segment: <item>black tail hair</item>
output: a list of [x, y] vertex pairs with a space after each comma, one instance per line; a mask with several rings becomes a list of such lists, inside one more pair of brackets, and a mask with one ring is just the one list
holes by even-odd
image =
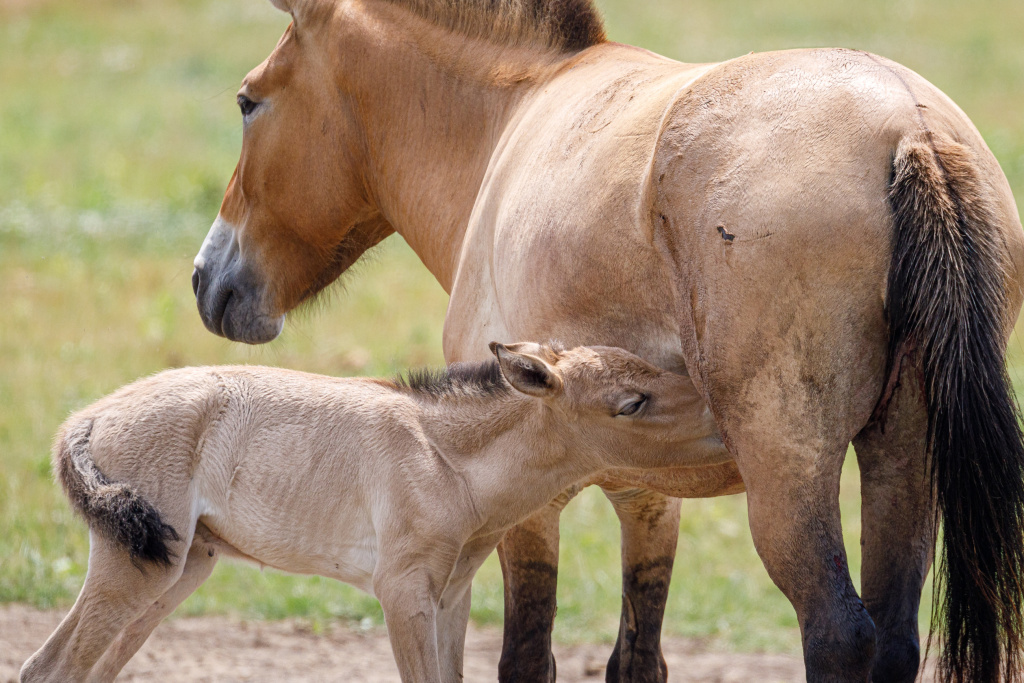
[[932, 631], [941, 626], [946, 634], [938, 673], [944, 683], [1016, 683], [1022, 680], [1022, 602], [1024, 587], [1024, 441], [1019, 422], [1019, 411], [1005, 367], [1005, 334], [1013, 322], [1004, 283], [1009, 260], [971, 151], [943, 135], [928, 133], [917, 139], [904, 139], [897, 148], [889, 200], [894, 217], [893, 253], [888, 282], [887, 313], [890, 326], [889, 373], [898, 372], [901, 358], [910, 353], [923, 364], [932, 483], [944, 542], [937, 560]]
[[163, 522], [158, 511], [127, 484], [110, 481], [96, 466], [92, 457], [90, 442], [93, 426], [93, 420], [84, 420], [67, 425], [55, 447], [54, 467], [66, 494], [75, 510], [85, 519], [91, 528], [103, 534], [127, 550], [137, 567], [141, 561], [167, 566], [172, 564], [175, 556], [167, 544], [180, 539], [173, 527]]

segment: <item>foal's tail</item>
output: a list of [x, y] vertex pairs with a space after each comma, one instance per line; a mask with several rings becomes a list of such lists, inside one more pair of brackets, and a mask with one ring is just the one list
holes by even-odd
[[932, 477], [944, 543], [937, 561], [933, 624], [945, 629], [945, 643], [940, 664], [941, 680], [947, 683], [1016, 683], [1022, 680], [1024, 573], [1024, 437], [1018, 422], [1019, 412], [1005, 367], [1004, 336], [1011, 312], [1004, 286], [1007, 257], [970, 150], [941, 135], [902, 140], [897, 149], [889, 200], [894, 217], [893, 253], [888, 282], [887, 311], [890, 327], [889, 370], [898, 374], [900, 360], [906, 353], [917, 357], [923, 366]]
[[83, 516], [91, 528], [105, 535], [127, 550], [133, 561], [144, 561], [165, 565], [172, 565], [173, 555], [167, 542], [180, 540], [177, 532], [169, 525], [163, 522], [158, 511], [127, 484], [111, 481], [97, 468], [93, 460], [90, 444], [94, 420], [69, 421], [54, 448], [54, 467], [66, 494], [76, 511]]

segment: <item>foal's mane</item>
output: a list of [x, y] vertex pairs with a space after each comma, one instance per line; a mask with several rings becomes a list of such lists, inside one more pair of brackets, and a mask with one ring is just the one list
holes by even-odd
[[411, 370], [404, 376], [399, 375], [394, 381], [399, 388], [433, 399], [468, 396], [485, 397], [507, 394], [510, 386], [504, 380], [496, 359], [479, 362], [455, 363], [443, 369], [429, 369]]
[[606, 41], [602, 20], [592, 0], [387, 0], [394, 4], [404, 6], [430, 21], [467, 35], [488, 39], [502, 44], [539, 43], [560, 51], [574, 52]]

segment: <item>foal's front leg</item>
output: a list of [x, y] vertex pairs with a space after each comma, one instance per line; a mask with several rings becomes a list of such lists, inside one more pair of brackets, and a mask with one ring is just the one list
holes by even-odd
[[432, 592], [430, 579], [421, 572], [413, 572], [395, 581], [388, 581], [375, 589], [383, 610], [388, 633], [401, 679], [405, 683], [440, 683], [435, 624], [438, 598]]
[[[389, 637], [401, 678], [404, 683], [445, 683], [453, 679], [447, 676], [442, 677], [438, 649], [436, 625], [440, 606], [440, 598], [457, 559], [457, 551], [450, 553], [442, 550], [427, 556], [422, 552], [382, 560], [374, 574], [374, 592], [382, 606]], [[423, 548], [427, 542], [406, 540], [401, 544], [407, 546], [417, 543]]]
[[436, 619], [438, 656], [442, 680], [462, 680], [465, 640], [470, 612], [472, 592], [472, 581], [480, 567], [496, 546], [505, 532], [501, 532], [493, 535], [474, 540], [464, 547], [458, 562], [441, 597]]
[[436, 615], [436, 634], [438, 658], [441, 680], [461, 681], [463, 677], [463, 670], [465, 643], [471, 604], [471, 581], [465, 580], [449, 586], [442, 596]]

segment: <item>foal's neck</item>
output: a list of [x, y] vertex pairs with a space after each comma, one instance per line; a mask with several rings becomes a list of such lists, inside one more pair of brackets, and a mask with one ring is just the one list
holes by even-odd
[[528, 439], [530, 434], [541, 431], [546, 420], [545, 410], [538, 400], [519, 393], [505, 386], [490, 392], [477, 389], [457, 389], [439, 396], [417, 391], [424, 429], [437, 448], [446, 456], [459, 461], [475, 461], [496, 442], [521, 442]]
[[406, 240], [443, 287], [450, 292], [470, 214], [492, 154], [507, 123], [526, 94], [545, 81], [572, 56], [539, 46], [504, 46], [458, 34], [427, 21], [406, 8], [378, 0], [354, 2], [335, 20], [349, 23], [345, 35], [354, 36], [338, 49], [361, 51], [358, 74], [346, 73], [346, 81], [354, 84], [368, 150], [367, 186], [372, 200], [388, 222]]
[[470, 392], [433, 396], [420, 394], [421, 424], [437, 452], [454, 467], [472, 476], [472, 472], [483, 473], [485, 479], [493, 479], [494, 473], [508, 470], [519, 473], [530, 471], [534, 486], [554, 485], [559, 488], [600, 467], [596, 453], [575, 448], [565, 417], [540, 401], [506, 387], [488, 395]]

